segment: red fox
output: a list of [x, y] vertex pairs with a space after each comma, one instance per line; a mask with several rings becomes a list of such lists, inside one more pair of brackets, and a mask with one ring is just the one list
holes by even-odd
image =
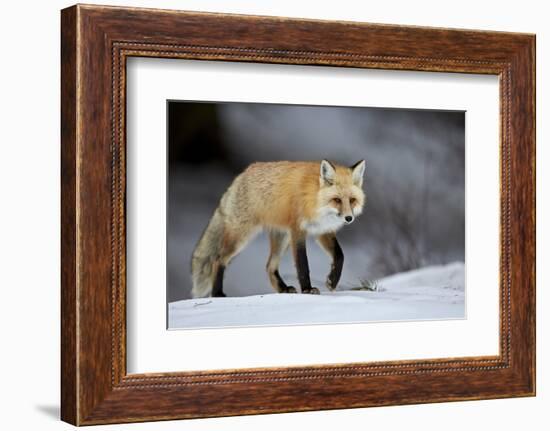
[[319, 289], [311, 286], [306, 248], [306, 237], [311, 234], [332, 259], [331, 269], [326, 281], [326, 288], [334, 291], [341, 276], [344, 256], [335, 234], [344, 224], [351, 224], [362, 211], [366, 197], [362, 189], [365, 164], [364, 159], [349, 167], [333, 164], [325, 159], [320, 162], [292, 162], [286, 161], [253, 163], [243, 172], [236, 177], [223, 195], [219, 204], [197, 244], [192, 256], [191, 268], [193, 285], [192, 292], [193, 297], [224, 297], [223, 282], [224, 271], [228, 264], [261, 229], [268, 230], [270, 241], [270, 253], [266, 268], [273, 289], [280, 293], [296, 293], [296, 288], [285, 284], [278, 270], [280, 260], [290, 244], [302, 293], [319, 294]]

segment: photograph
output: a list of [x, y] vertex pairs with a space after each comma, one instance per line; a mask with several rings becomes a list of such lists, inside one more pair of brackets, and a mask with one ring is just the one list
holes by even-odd
[[355, 323], [389, 321], [466, 319], [465, 298], [465, 112], [378, 107], [357, 107], [167, 100], [167, 109], [167, 326], [168, 330], [208, 328]]

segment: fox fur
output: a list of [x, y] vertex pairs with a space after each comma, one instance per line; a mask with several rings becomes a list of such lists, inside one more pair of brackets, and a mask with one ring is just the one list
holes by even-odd
[[223, 273], [231, 259], [236, 256], [257, 233], [263, 229], [268, 231], [270, 240], [270, 254], [266, 268], [271, 283], [275, 291], [281, 293], [296, 293], [296, 288], [285, 284], [278, 271], [280, 259], [290, 246], [292, 250], [302, 293], [318, 294], [319, 290], [311, 285], [305, 243], [307, 235], [313, 236], [332, 259], [332, 266], [326, 282], [327, 289], [334, 290], [340, 278], [343, 264], [343, 253], [334, 234], [345, 224], [350, 224], [362, 212], [365, 201], [365, 195], [362, 188], [365, 164], [364, 159], [349, 167], [335, 164], [324, 159], [320, 162], [297, 162], [283, 161], [254, 163], [236, 177], [221, 198], [220, 202], [196, 246], [192, 256], [191, 268], [193, 285], [192, 297], [223, 296]]

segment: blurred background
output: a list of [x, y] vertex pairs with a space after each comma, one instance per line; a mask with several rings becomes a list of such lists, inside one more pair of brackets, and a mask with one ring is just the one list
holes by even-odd
[[[168, 155], [167, 302], [190, 298], [191, 285], [190, 262], [192, 252], [222, 195], [235, 176], [254, 161], [328, 159], [348, 166], [365, 158], [366, 168], [364, 187], [367, 199], [363, 214], [351, 225], [344, 228], [337, 234], [346, 258], [340, 288], [354, 288], [368, 280], [427, 266], [464, 260], [465, 236], [465, 113], [460, 112], [354, 107], [337, 107], [243, 103], [213, 103], [168, 101]], [[260, 234], [233, 261], [226, 271], [224, 289], [228, 296], [242, 296], [274, 292], [264, 271], [270, 245], [265, 234]], [[324, 289], [324, 279], [330, 268], [330, 260], [311, 239], [307, 244], [313, 285]], [[282, 262], [280, 271], [287, 284], [298, 286], [291, 256], [288, 252]]]

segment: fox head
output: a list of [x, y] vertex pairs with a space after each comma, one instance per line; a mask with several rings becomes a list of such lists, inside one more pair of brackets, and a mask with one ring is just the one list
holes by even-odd
[[351, 224], [357, 216], [361, 214], [365, 200], [365, 195], [362, 188], [365, 168], [365, 161], [361, 160], [350, 167], [335, 165], [326, 160], [322, 160], [320, 166], [320, 185], [318, 199], [319, 207], [319, 211], [325, 215], [330, 215], [334, 217], [338, 217], [344, 224]]

